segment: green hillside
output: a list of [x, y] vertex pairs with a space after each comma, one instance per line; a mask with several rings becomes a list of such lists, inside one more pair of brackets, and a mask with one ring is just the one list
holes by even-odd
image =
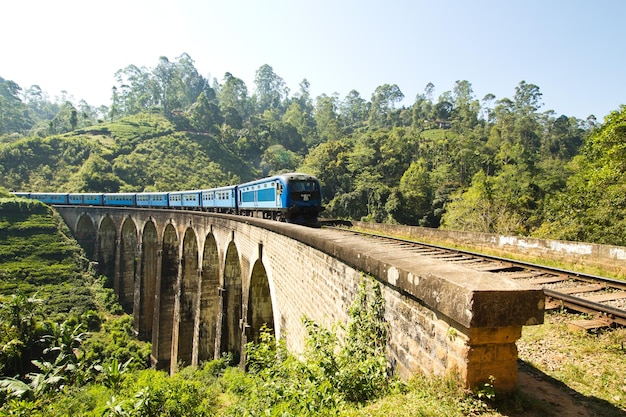
[[82, 314], [87, 311], [96, 309], [94, 297], [87, 283], [87, 261], [82, 250], [74, 239], [68, 236], [68, 230], [60, 218], [47, 206], [36, 201], [26, 200], [9, 197], [0, 197], [0, 295], [10, 295], [21, 293], [30, 296], [34, 295], [43, 300], [46, 314], [51, 315], [70, 313]]
[[226, 149], [209, 134], [176, 131], [173, 125], [162, 116], [151, 114], [141, 114], [64, 134], [44, 137], [27, 137], [6, 144], [0, 148], [0, 184], [10, 190], [81, 192], [100, 192], [170, 190], [213, 187], [255, 178], [257, 174], [251, 166]]

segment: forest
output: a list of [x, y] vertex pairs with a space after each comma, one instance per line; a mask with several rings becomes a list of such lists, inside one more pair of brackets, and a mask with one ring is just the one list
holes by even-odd
[[37, 86], [22, 88], [14, 82], [0, 78], [0, 187], [16, 191], [135, 191], [168, 190], [216, 186], [287, 171], [309, 172], [321, 180], [327, 217], [621, 245], [626, 245], [626, 197], [624, 191], [626, 135], [626, 106], [619, 107], [601, 121], [591, 114], [585, 121], [543, 109], [541, 87], [523, 80], [513, 87], [511, 97], [475, 97], [470, 80], [460, 80], [439, 94], [429, 82], [411, 105], [398, 105], [405, 98], [397, 84], [380, 84], [368, 99], [353, 89], [345, 98], [334, 94], [311, 97], [309, 81], [304, 79], [293, 93], [270, 65], [262, 65], [256, 72], [253, 89], [228, 72], [219, 81], [199, 75], [192, 58], [185, 53], [173, 60], [161, 56], [153, 69], [130, 65], [115, 72], [110, 106], [93, 107], [83, 101], [76, 104], [66, 97], [51, 99]]

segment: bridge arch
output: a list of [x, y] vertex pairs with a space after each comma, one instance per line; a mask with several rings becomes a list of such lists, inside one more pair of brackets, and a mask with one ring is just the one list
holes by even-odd
[[93, 220], [89, 214], [83, 212], [80, 216], [77, 223], [75, 235], [76, 239], [85, 251], [87, 257], [91, 260], [95, 259], [94, 254], [95, 256], [97, 237], [97, 231]]
[[162, 241], [161, 262], [161, 279], [157, 286], [159, 295], [158, 304], [154, 306], [158, 314], [158, 320], [155, 321], [155, 334], [153, 334], [153, 355], [157, 362], [158, 368], [167, 368], [170, 364], [172, 352], [172, 343], [176, 294], [176, 286], [180, 262], [179, 253], [179, 241], [177, 231], [172, 223], [167, 223], [164, 229]]
[[113, 287], [113, 283], [115, 268], [115, 256], [116, 250], [117, 231], [114, 223], [110, 216], [107, 215], [101, 220], [98, 235], [98, 239], [99, 243], [97, 253], [98, 251], [98, 273], [107, 277], [107, 281], [104, 286]]
[[122, 224], [119, 243], [119, 259], [115, 283], [114, 287], [118, 295], [119, 301], [124, 311], [128, 313], [132, 313], [134, 305], [135, 277], [136, 267], [136, 256], [138, 241], [137, 227], [134, 221], [130, 217], [126, 217]]
[[240, 326], [242, 315], [242, 277], [239, 252], [235, 244], [232, 240], [228, 245], [226, 252], [224, 265], [223, 292], [222, 296], [223, 302], [222, 312], [223, 312], [220, 348], [220, 353], [232, 353], [234, 362], [239, 362], [241, 355], [241, 330]]
[[204, 248], [202, 259], [202, 269], [200, 293], [200, 311], [198, 336], [199, 340], [198, 345], [198, 356], [200, 361], [215, 359], [219, 359], [219, 349], [216, 349], [218, 329], [218, 318], [220, 314], [220, 269], [218, 248], [214, 233], [210, 232], [205, 239]]
[[255, 263], [252, 269], [250, 280], [247, 308], [248, 342], [259, 342], [262, 327], [265, 326], [275, 335], [274, 316], [273, 305], [267, 272], [263, 263], [260, 258]]
[[196, 234], [192, 228], [187, 228], [183, 238], [183, 242], [181, 264], [180, 297], [179, 295], [178, 334], [183, 337], [178, 337], [178, 353], [176, 357], [177, 362], [187, 365], [192, 364], [192, 358], [194, 339], [196, 339], [195, 344], [197, 344], [196, 333], [194, 330], [194, 325], [196, 317], [196, 308], [199, 285], [199, 277], [200, 271], [198, 258], [199, 254]]
[[139, 314], [137, 326], [137, 330], [140, 338], [144, 340], [152, 340], [152, 333], [156, 290], [159, 258], [158, 256], [159, 252], [160, 244], [156, 227], [151, 218], [145, 224], [141, 236], [141, 264], [139, 278]]

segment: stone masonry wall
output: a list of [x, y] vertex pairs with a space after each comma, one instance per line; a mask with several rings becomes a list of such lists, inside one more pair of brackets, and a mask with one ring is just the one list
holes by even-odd
[[[316, 249], [275, 233], [264, 231], [260, 237], [264, 243], [264, 263], [271, 266], [268, 272], [276, 305], [281, 311], [275, 311], [275, 321], [280, 324], [280, 337], [284, 337], [291, 352], [302, 353], [305, 348], [304, 344], [307, 334], [301, 318], [306, 317], [327, 328], [337, 328], [340, 339], [344, 336], [338, 324], [345, 324], [349, 321], [348, 311], [356, 296], [362, 277], [361, 272]], [[396, 373], [406, 380], [418, 372], [439, 375], [451, 371], [456, 371], [467, 377], [467, 359], [471, 344], [467, 335], [448, 324], [444, 318], [410, 298], [385, 285], [381, 285], [386, 308], [385, 318], [389, 325], [389, 341], [388, 348], [389, 360]], [[508, 359], [517, 360], [517, 354], [509, 355]], [[499, 379], [506, 377], [498, 375]]]
[[[233, 307], [238, 311], [224, 311], [225, 315], [240, 314], [245, 324], [252, 266], [260, 260], [265, 268], [271, 295], [276, 336], [285, 339], [288, 348], [296, 354], [304, 351], [306, 332], [302, 319], [306, 317], [328, 328], [347, 322], [349, 308], [356, 297], [363, 272], [374, 276], [381, 287], [386, 306], [385, 317], [389, 325], [388, 359], [396, 373], [406, 379], [418, 372], [436, 375], [454, 371], [459, 373], [469, 388], [474, 388], [495, 376], [497, 391], [512, 392], [517, 386], [517, 354], [515, 342], [520, 336], [522, 325], [540, 324], [543, 320], [543, 292], [535, 289], [524, 288], [511, 281], [493, 281], [492, 276], [434, 259], [377, 246], [360, 237], [351, 237], [326, 229], [312, 229], [288, 224], [235, 216], [185, 212], [129, 211], [120, 210], [114, 217], [133, 216], [137, 225], [142, 225], [149, 216], [157, 225], [157, 233], [161, 234], [168, 223], [175, 225], [179, 237], [192, 227], [197, 237], [200, 254], [208, 232], [215, 236], [223, 275], [227, 252], [232, 253], [232, 244], [236, 247], [241, 277], [242, 305]], [[60, 208], [60, 212], [72, 229], [84, 209]], [[105, 216], [104, 208], [89, 208], [97, 216]], [[181, 334], [174, 337], [191, 338], [195, 335]]]

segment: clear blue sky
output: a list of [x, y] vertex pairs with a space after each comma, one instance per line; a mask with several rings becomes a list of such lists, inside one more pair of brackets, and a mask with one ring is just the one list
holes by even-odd
[[429, 81], [435, 85], [435, 99], [443, 92], [452, 90], [456, 80], [469, 80], [477, 100], [492, 92], [498, 98], [513, 97], [515, 88], [522, 80], [539, 86], [543, 96], [543, 110], [583, 118], [593, 113], [600, 120], [626, 102], [626, 0], [527, 0], [519, 1], [497, 0], [379, 0], [118, 0], [96, 1], [74, 0], [22, 0], [5, 2], [0, 9], [0, 77], [14, 81], [24, 88], [37, 84], [53, 98], [65, 89], [76, 101], [83, 99], [92, 105], [109, 104], [115, 72], [131, 64], [154, 68], [162, 55], [174, 60], [183, 53], [189, 53], [201, 75], [222, 81], [225, 71], [244, 80], [252, 93], [256, 69], [268, 63], [294, 93], [302, 80], [308, 79], [312, 96], [338, 94], [341, 100], [353, 89], [368, 101], [376, 87], [385, 84], [397, 84], [405, 96], [404, 104], [410, 105]]

